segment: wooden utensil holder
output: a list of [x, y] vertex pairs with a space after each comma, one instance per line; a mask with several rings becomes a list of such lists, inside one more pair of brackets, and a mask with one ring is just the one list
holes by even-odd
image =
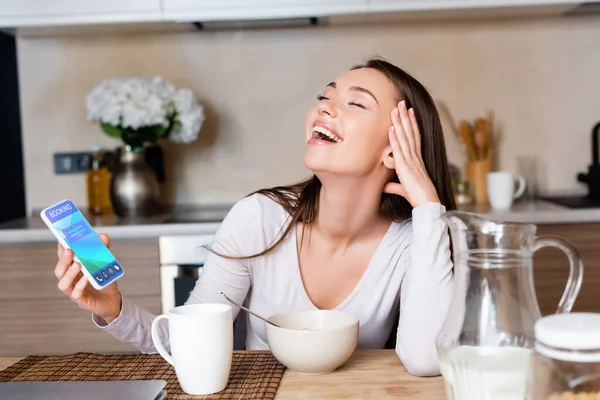
[[487, 176], [491, 169], [491, 158], [488, 158], [481, 160], [467, 162], [466, 169], [467, 180], [471, 183], [475, 204], [488, 204]]

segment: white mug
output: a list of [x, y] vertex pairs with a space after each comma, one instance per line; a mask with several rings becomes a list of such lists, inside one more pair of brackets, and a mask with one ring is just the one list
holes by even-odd
[[[526, 187], [525, 179], [521, 175], [516, 175], [510, 172], [492, 172], [487, 174], [487, 182], [488, 196], [491, 208], [495, 210], [505, 210], [510, 209], [514, 200], [519, 198], [523, 193]], [[515, 192], [515, 179], [519, 184]]]
[[[153, 321], [151, 331], [153, 343], [162, 357], [173, 366], [182, 389], [185, 393], [193, 395], [204, 395], [216, 393], [222, 391], [227, 385], [229, 378], [233, 354], [233, 331], [232, 310], [230, 306], [225, 304], [204, 304], [185, 305], [173, 308], [167, 313], [159, 316]], [[164, 319], [168, 320], [169, 341], [172, 355], [167, 352], [159, 336], [159, 322]]]

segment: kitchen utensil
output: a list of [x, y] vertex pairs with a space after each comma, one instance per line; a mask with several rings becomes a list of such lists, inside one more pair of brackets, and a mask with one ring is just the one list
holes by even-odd
[[483, 132], [479, 135], [484, 136], [480, 139], [480, 143], [482, 143], [482, 154], [481, 158], [486, 158], [490, 157], [491, 153], [491, 149], [493, 146], [493, 120], [494, 116], [493, 111], [488, 111], [485, 117], [480, 117], [475, 120], [475, 131]]
[[[153, 343], [162, 357], [173, 366], [182, 389], [185, 393], [195, 395], [204, 395], [220, 392], [227, 386], [233, 357], [233, 330], [232, 309], [230, 305], [202, 303], [175, 307], [168, 312], [155, 318], [151, 327], [151, 334]], [[170, 355], [164, 347], [160, 333], [161, 327], [160, 322], [167, 318], [171, 353]]]
[[460, 122], [459, 129], [460, 135], [467, 148], [469, 160], [476, 160], [477, 158], [476, 150], [471, 125], [467, 121], [463, 120]]
[[485, 133], [481, 130], [477, 130], [474, 135], [474, 141], [476, 149], [477, 159], [477, 160], [481, 160], [485, 159], [486, 152], [487, 148], [487, 138]]
[[279, 326], [274, 323], [263, 317], [255, 313], [249, 309], [243, 306], [232, 300], [226, 295], [222, 292], [219, 293], [228, 301], [234, 305], [254, 316], [262, 320], [268, 324], [274, 325], [275, 326]]
[[492, 135], [490, 121], [486, 118], [477, 118], [475, 125], [476, 125], [476, 135], [479, 131], [479, 140], [475, 136], [476, 146], [479, 141], [480, 153], [480, 159], [488, 158], [490, 154], [490, 150], [492, 139]]
[[487, 123], [488, 127], [488, 132], [487, 132], [489, 136], [488, 140], [490, 148], [491, 147], [493, 147], [494, 131], [495, 127], [494, 126], [494, 114], [493, 110], [489, 110], [486, 114]]
[[268, 318], [277, 324], [265, 324], [267, 340], [269, 347], [275, 358], [292, 371], [299, 374], [312, 375], [318, 375], [332, 372], [348, 360], [353, 353], [358, 343], [359, 321], [357, 317], [350, 313], [334, 310], [304, 310], [275, 315]]
[[479, 117], [475, 119], [474, 125], [474, 129], [477, 130], [484, 132], [487, 130], [487, 124], [485, 118], [481, 117]]
[[487, 118], [483, 117], [477, 117], [475, 121], [475, 129], [484, 132], [485, 135], [489, 129]]
[[543, 247], [556, 247], [564, 252], [569, 260], [570, 272], [566, 287], [556, 313], [565, 313], [570, 311], [581, 287], [583, 267], [576, 250], [567, 242], [558, 238], [536, 237], [536, 225], [496, 222], [484, 219], [475, 214], [450, 210], [441, 216], [449, 227], [453, 246], [454, 276], [454, 290], [447, 315], [436, 341], [440, 363], [440, 370], [445, 381], [448, 398], [456, 400], [507, 399], [524, 399], [529, 359], [534, 343], [534, 324], [541, 316], [535, 296], [533, 280], [533, 253]]
[[447, 119], [450, 126], [455, 136], [460, 137], [460, 134], [457, 126], [454, 119], [447, 106], [443, 101], [438, 101], [435, 102], [438, 104], [438, 108], [440, 112], [440, 115], [445, 117]]
[[[488, 197], [490, 205], [493, 210], [508, 210], [512, 205], [513, 201], [519, 198], [524, 192], [526, 188], [526, 184], [525, 180], [522, 176], [514, 174], [510, 172], [500, 172], [490, 172], [487, 176], [487, 181]], [[518, 181], [518, 186], [515, 191], [515, 181]]]

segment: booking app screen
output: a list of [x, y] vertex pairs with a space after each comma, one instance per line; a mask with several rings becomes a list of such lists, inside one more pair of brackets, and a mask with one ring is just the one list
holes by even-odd
[[46, 215], [61, 236], [71, 248], [82, 264], [88, 271], [99, 283], [103, 283], [108, 280], [113, 276], [121, 272], [121, 268], [110, 251], [106, 247], [76, 207], [70, 201], [66, 201], [51, 209], [45, 211]]

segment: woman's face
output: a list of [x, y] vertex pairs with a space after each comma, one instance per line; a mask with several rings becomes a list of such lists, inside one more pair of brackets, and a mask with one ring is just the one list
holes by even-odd
[[388, 170], [383, 166], [383, 160], [391, 151], [387, 132], [391, 125], [391, 112], [397, 105], [397, 91], [393, 84], [380, 72], [374, 69], [362, 68], [344, 73], [335, 81], [326, 86], [318, 102], [308, 113], [306, 123], [306, 134], [307, 146], [305, 154], [305, 165], [316, 174], [325, 173], [352, 176], [364, 176], [372, 174], [379, 170], [386, 175]]

